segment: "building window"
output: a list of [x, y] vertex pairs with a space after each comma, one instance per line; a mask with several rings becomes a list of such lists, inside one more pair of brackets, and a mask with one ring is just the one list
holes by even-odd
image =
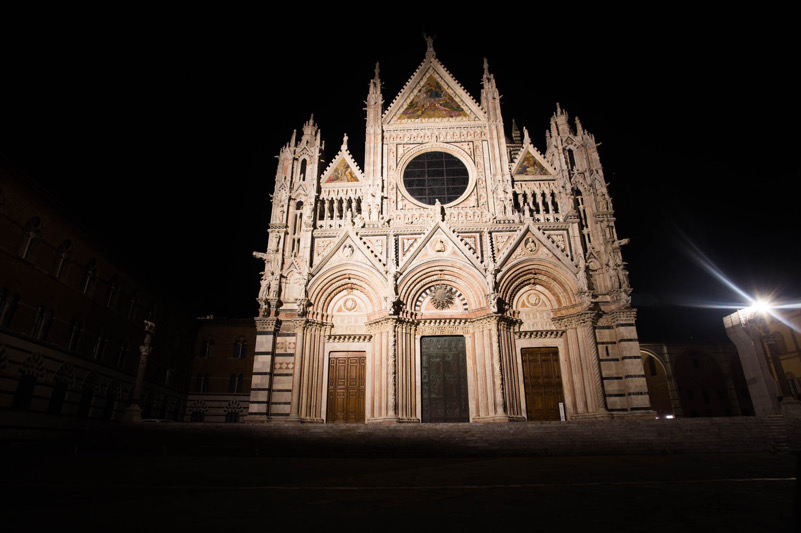
[[80, 289], [83, 294], [88, 295], [93, 282], [97, 274], [96, 259], [92, 258], [89, 263], [88, 263], [82, 279]]
[[0, 291], [0, 327], [8, 327], [10, 324], [17, 307], [19, 299], [19, 294], [17, 293], [12, 296], [8, 296], [6, 288]]
[[138, 304], [138, 291], [134, 290], [131, 294], [129, 301], [128, 307], [128, 311], [127, 315], [129, 320], [133, 320], [135, 315]]
[[64, 363], [58, 369], [53, 379], [53, 387], [48, 408], [48, 413], [56, 415], [60, 414], [67, 395], [68, 391], [74, 380], [74, 372], [71, 363]]
[[225, 420], [226, 423], [238, 423], [239, 421], [239, 412], [232, 411], [226, 413]]
[[236, 342], [234, 346], [234, 352], [233, 357], [236, 359], [243, 359], [247, 358], [247, 343], [243, 337], [240, 337]]
[[228, 393], [238, 393], [242, 392], [243, 380], [243, 374], [235, 375], [237, 374], [231, 374], [229, 381], [229, 388]]
[[52, 274], [56, 279], [60, 279], [65, 274], [67, 266], [68, 266], [71, 253], [71, 241], [66, 240], [61, 243], [57, 249], [52, 270]]
[[18, 382], [14, 397], [12, 401], [11, 408], [17, 410], [28, 410], [30, 407], [37, 379], [32, 375], [22, 375]]
[[403, 172], [403, 185], [409, 195], [416, 200], [427, 205], [435, 205], [437, 201], [444, 205], [458, 200], [466, 191], [470, 181], [469, 172], [464, 163], [458, 157], [445, 152], [434, 151], [423, 153], [410, 161], [406, 166]]
[[78, 406], [77, 416], [84, 418], [89, 418], [91, 411], [95, 393], [96, 385], [96, 376], [92, 374], [86, 378], [81, 389], [81, 395]]
[[76, 319], [72, 319], [70, 323], [67, 339], [65, 344], [65, 348], [69, 351], [75, 352], [77, 348], [81, 332], [81, 323]]
[[109, 283], [109, 289], [106, 301], [106, 308], [113, 309], [116, 305], [117, 299], [119, 291], [119, 284], [117, 275], [113, 275]]
[[190, 422], [203, 422], [204, 420], [204, 412], [199, 410], [196, 410], [191, 412], [190, 417]]
[[56, 415], [61, 414], [61, 413], [66, 397], [68, 386], [65, 381], [59, 381], [54, 383], [48, 407], [48, 413]]
[[101, 360], [105, 347], [107, 341], [104, 333], [99, 333], [95, 341], [92, 354], [94, 360]]
[[201, 358], [209, 358], [213, 356], [214, 349], [215, 343], [214, 339], [204, 339], [201, 343], [200, 351], [199, 356]]
[[38, 216], [34, 216], [26, 223], [19, 243], [18, 254], [22, 259], [29, 259], [36, 245], [41, 233], [41, 221]]
[[209, 380], [209, 374], [197, 374], [195, 382], [195, 391], [200, 393], [204, 393], [208, 392]]

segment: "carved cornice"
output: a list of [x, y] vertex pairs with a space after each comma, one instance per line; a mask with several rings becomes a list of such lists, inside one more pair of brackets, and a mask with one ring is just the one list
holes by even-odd
[[636, 309], [630, 308], [624, 308], [611, 311], [605, 313], [599, 318], [598, 323], [599, 326], [616, 326], [622, 324], [633, 324], [636, 319]]
[[552, 321], [555, 326], [560, 329], [565, 329], [586, 326], [594, 326], [598, 318], [598, 312], [590, 310], [585, 310], [570, 315], [566, 315], [558, 317], [553, 317]]
[[409, 325], [416, 326], [420, 322], [417, 320], [395, 315], [386, 315], [365, 324], [368, 331], [373, 332], [380, 331], [384, 331], [397, 325]]
[[372, 334], [330, 334], [325, 337], [327, 342], [338, 343], [364, 343], [372, 341]]
[[546, 339], [561, 338], [564, 334], [564, 330], [533, 330], [531, 331], [519, 331], [515, 332], [515, 337], [519, 339]]
[[255, 317], [256, 330], [262, 332], [267, 331], [271, 331], [273, 332], [277, 330], [279, 323], [278, 319], [273, 317], [269, 318], [259, 317]]

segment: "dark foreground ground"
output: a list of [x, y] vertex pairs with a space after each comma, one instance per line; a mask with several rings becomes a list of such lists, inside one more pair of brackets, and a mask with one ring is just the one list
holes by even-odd
[[[599, 433], [590, 426], [547, 425], [511, 427], [464, 425], [430, 428], [260, 427], [217, 428], [183, 424], [105, 429], [44, 441], [6, 440], [4, 444], [2, 531], [414, 531], [519, 531], [798, 532], [799, 466], [795, 450], [774, 441], [756, 445], [771, 432], [739, 430], [743, 438], [732, 444], [732, 427], [693, 423], [682, 448], [679, 435], [642, 438], [638, 448], [627, 445], [641, 433], [656, 432], [654, 424], [617, 426], [616, 434]], [[578, 441], [596, 432], [597, 447], [590, 440]]]

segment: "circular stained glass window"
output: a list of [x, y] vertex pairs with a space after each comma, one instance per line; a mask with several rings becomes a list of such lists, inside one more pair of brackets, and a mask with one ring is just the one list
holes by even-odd
[[405, 168], [403, 174], [403, 184], [408, 194], [416, 200], [427, 205], [435, 205], [437, 199], [443, 205], [448, 204], [460, 198], [466, 192], [469, 182], [469, 173], [467, 167], [460, 159], [449, 153], [448, 152], [426, 152], [412, 159]]

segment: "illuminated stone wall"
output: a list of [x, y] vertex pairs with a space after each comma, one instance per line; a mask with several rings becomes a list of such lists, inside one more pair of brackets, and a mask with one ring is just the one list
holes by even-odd
[[489, 66], [485, 62], [480, 99], [476, 101], [444, 67], [429, 40], [423, 61], [391, 102], [385, 102], [378, 65], [367, 94], [364, 162], [353, 159], [346, 135], [331, 159], [324, 156], [322, 134], [312, 116], [279, 152], [267, 250], [253, 253], [265, 264], [258, 300], [260, 306], [258, 359], [254, 364], [254, 388], [248, 422], [327, 421], [332, 354], [361, 354], [366, 360], [363, 409], [365, 422], [421, 422], [423, 389], [429, 387], [420, 342], [427, 336], [463, 336], [469, 422], [527, 420], [527, 401], [539, 401], [527, 386], [522, 350], [548, 348], [558, 352], [561, 407], [567, 420], [652, 415], [639, 349], [635, 310], [630, 307], [630, 287], [614, 222], [614, 214], [593, 136], [558, 106], [540, 149], [525, 130], [506, 131], [500, 109], [500, 96]]

